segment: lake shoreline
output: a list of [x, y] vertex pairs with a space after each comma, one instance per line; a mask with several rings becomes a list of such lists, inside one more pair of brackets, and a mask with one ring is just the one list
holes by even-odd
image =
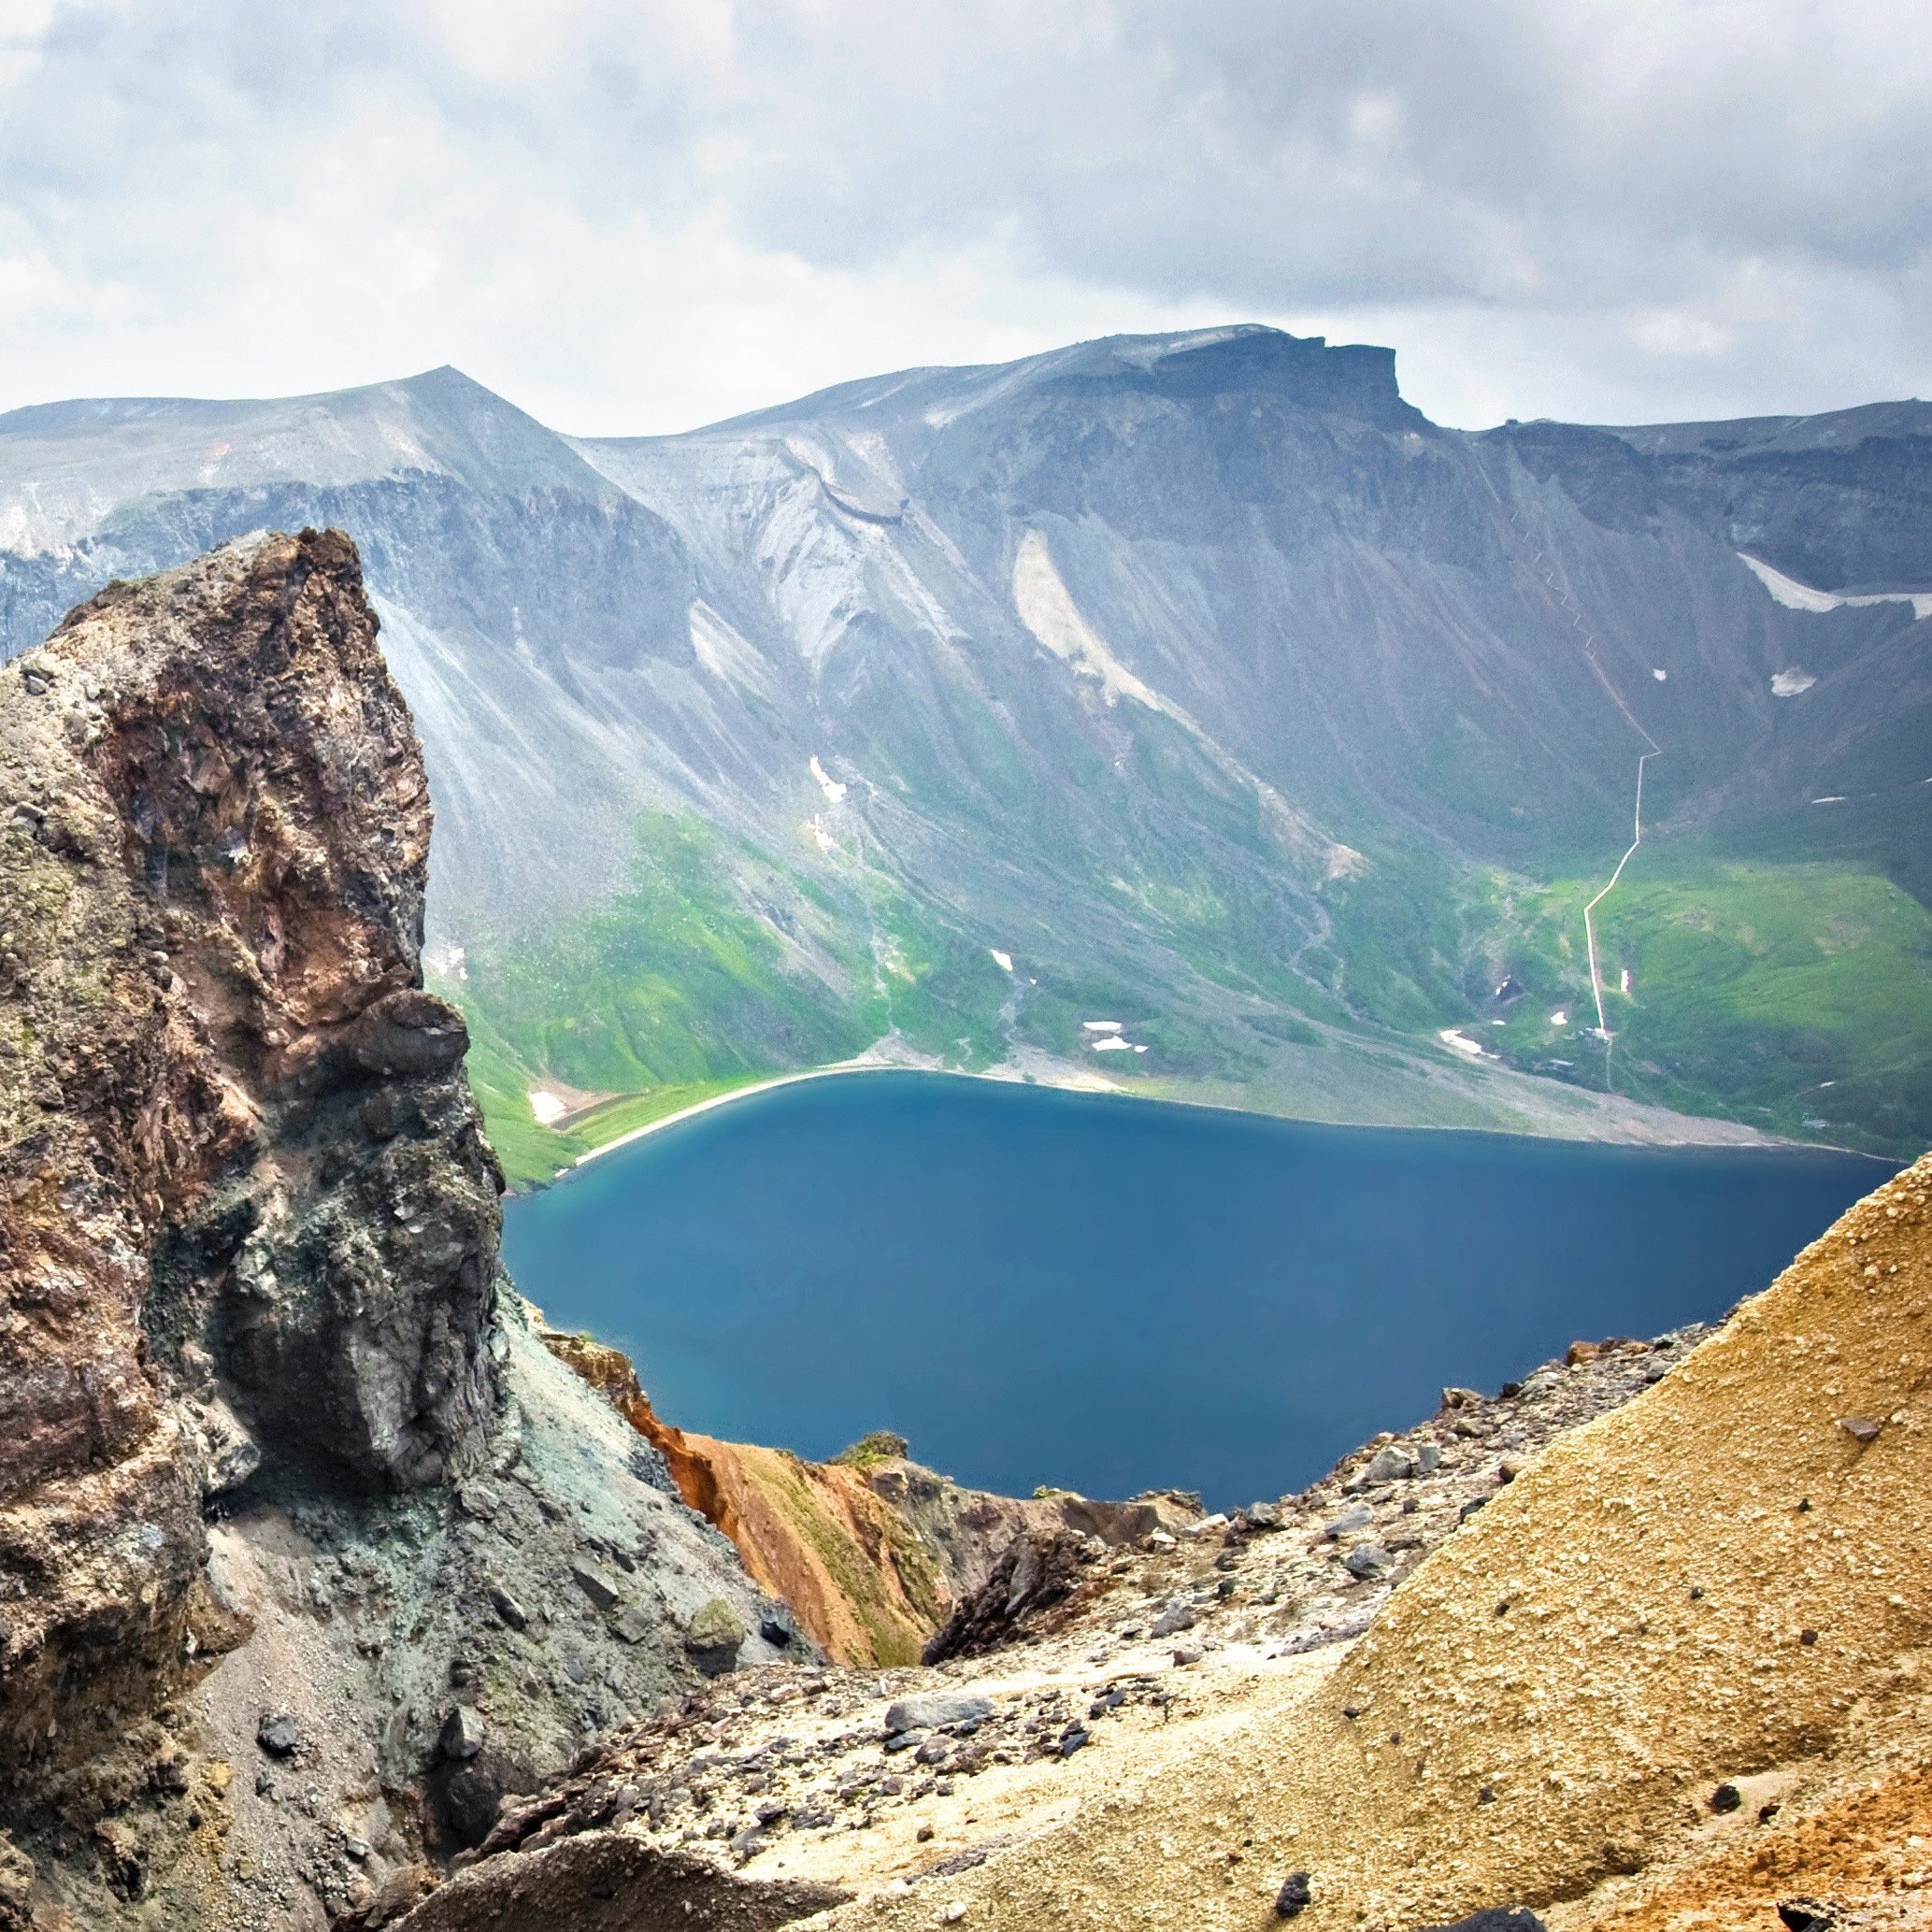
[[[583, 1152], [555, 1177], [558, 1181], [611, 1152], [714, 1109], [793, 1085], [847, 1076], [885, 1073], [921, 1074], [1002, 1086], [1033, 1086], [1043, 1090], [1116, 1097], [1167, 1107], [1323, 1126], [1357, 1127], [1423, 1134], [1487, 1135], [1586, 1145], [1648, 1147], [1667, 1150], [1810, 1151], [1854, 1155], [1892, 1168], [1900, 1165], [1894, 1157], [1829, 1143], [1776, 1137], [1741, 1124], [1688, 1115], [1677, 1117], [1712, 1131], [1672, 1138], [1623, 1138], [1455, 1123], [1333, 1121], [1205, 1098], [1182, 1096], [1121, 1086], [1097, 1076], [1063, 1080], [1020, 1071], [972, 1071], [884, 1060], [859, 1060], [776, 1075], [708, 1097], [647, 1123]], [[1739, 1138], [1718, 1131], [1731, 1128]]]

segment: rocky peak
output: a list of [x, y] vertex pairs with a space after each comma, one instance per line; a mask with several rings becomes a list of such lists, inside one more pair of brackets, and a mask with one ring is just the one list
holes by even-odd
[[457, 1476], [481, 1454], [495, 1398], [487, 1339], [502, 1181], [460, 1071], [467, 1036], [456, 1009], [421, 990], [419, 957], [431, 816], [421, 752], [407, 708], [382, 663], [353, 545], [337, 532], [249, 537], [146, 583], [108, 585], [0, 680], [0, 1754], [47, 1749], [79, 1684], [168, 1674], [187, 1646], [207, 1504], [271, 1462], [326, 1467], [356, 1487], [400, 1490]]

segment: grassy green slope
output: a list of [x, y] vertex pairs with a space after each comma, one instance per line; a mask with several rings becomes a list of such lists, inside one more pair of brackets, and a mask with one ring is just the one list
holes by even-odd
[[[1617, 1038], [1609, 1078], [1620, 1091], [1685, 1111], [1726, 1116], [1776, 1132], [1902, 1155], [1920, 1152], [1932, 1137], [1932, 914], [1884, 873], [1857, 859], [1750, 860], [1709, 850], [1642, 849], [1596, 916], [1609, 1025]], [[1539, 885], [1493, 876], [1472, 917], [1491, 959], [1504, 961], [1526, 992], [1507, 1007], [1507, 1025], [1479, 1025], [1476, 1034], [1519, 1066], [1595, 1086], [1605, 1079], [1584, 952], [1581, 909], [1602, 881], [1569, 878]]]

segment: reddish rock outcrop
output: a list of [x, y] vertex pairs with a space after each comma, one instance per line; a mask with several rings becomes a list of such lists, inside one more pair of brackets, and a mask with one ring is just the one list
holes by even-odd
[[1131, 1545], [1155, 1529], [1176, 1530], [1199, 1515], [1195, 1498], [1166, 1493], [1124, 1503], [1096, 1502], [1067, 1492], [1047, 1492], [1028, 1501], [966, 1488], [900, 1454], [876, 1449], [877, 1438], [830, 1463], [809, 1462], [786, 1450], [723, 1441], [682, 1430], [657, 1417], [627, 1357], [590, 1337], [540, 1329], [546, 1346], [608, 1399], [661, 1454], [685, 1502], [730, 1538], [754, 1580], [789, 1604], [806, 1632], [837, 1662], [856, 1665], [913, 1663], [943, 1629], [957, 1622], [944, 1654], [963, 1654], [991, 1643], [993, 1624], [1051, 1601], [1076, 1551]]

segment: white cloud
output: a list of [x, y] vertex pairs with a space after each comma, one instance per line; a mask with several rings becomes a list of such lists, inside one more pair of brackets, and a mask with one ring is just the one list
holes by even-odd
[[1916, 7], [1593, 0], [1385, 0], [1373, 10], [1287, 0], [327, 0], [298, 9], [244, 0], [0, 0], [0, 309], [9, 327], [0, 406], [78, 393], [285, 393], [380, 379], [450, 360], [559, 426], [598, 433], [677, 428], [892, 365], [1013, 356], [1082, 336], [1251, 318], [1398, 347], [1406, 392], [1443, 421], [1550, 414], [1601, 421], [1808, 409], [1925, 390], [1932, 354], [1932, 197], [1924, 165], [1932, 55]]

